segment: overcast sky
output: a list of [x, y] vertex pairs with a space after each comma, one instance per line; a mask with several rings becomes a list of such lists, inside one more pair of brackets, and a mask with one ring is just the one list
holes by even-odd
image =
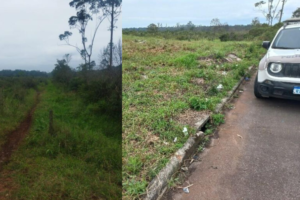
[[[123, 14], [122, 18], [123, 22], [123, 28], [138, 27], [146, 27], [151, 23], [162, 23], [163, 26], [173, 26], [177, 23], [186, 24], [191, 21], [196, 25], [210, 25], [210, 21], [214, 18], [218, 18], [223, 23], [227, 22], [229, 25], [242, 24], [246, 25], [251, 24], [253, 17], [259, 17], [261, 22], [266, 22], [263, 16], [253, 5], [260, 0], [207, 0], [125, 0], [123, 4]], [[283, 20], [291, 17], [293, 11], [300, 7], [299, 0], [288, 0], [284, 9]], [[277, 0], [273, 1], [277, 3]]]
[[[68, 20], [71, 16], [76, 14], [76, 10], [68, 5], [71, 0], [11, 0], [2, 2], [0, 8], [1, 29], [0, 34], [0, 70], [5, 69], [14, 69], [37, 70], [49, 72], [53, 70], [57, 59], [62, 59], [63, 55], [68, 53], [73, 55], [70, 63], [71, 67], [76, 68], [82, 61], [80, 56], [74, 48], [67, 46], [63, 46], [64, 42], [60, 41], [58, 35], [67, 30], [73, 33], [70, 39], [70, 43], [76, 44], [80, 45], [80, 38], [77, 29], [69, 29]], [[110, 34], [108, 30], [109, 24], [107, 18], [102, 24], [95, 40], [93, 58], [98, 63], [99, 50], [109, 44]], [[117, 42], [121, 37], [122, 20], [120, 16], [116, 26], [119, 27], [115, 30], [114, 37], [114, 42]], [[94, 24], [90, 24], [90, 27], [94, 28]], [[91, 34], [88, 34], [88, 39]]]

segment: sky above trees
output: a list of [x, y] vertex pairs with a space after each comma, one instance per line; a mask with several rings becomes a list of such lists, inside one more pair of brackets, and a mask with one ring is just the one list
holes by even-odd
[[[67, 30], [73, 32], [70, 42], [71, 43], [80, 45], [80, 39], [77, 28], [69, 30], [68, 19], [76, 13], [75, 9], [69, 6], [70, 0], [31, 0], [27, 1], [21, 0], [14, 0], [2, 2], [0, 9], [1, 26], [0, 37], [0, 70], [5, 69], [10, 69], [37, 70], [49, 72], [53, 70], [57, 59], [61, 59], [66, 54], [72, 54], [72, 59], [69, 64], [72, 68], [76, 68], [79, 64], [83, 62], [77, 51], [72, 47], [64, 45], [65, 43], [59, 40], [59, 35]], [[94, 53], [92, 59], [99, 63], [98, 55], [99, 56], [100, 49], [107, 46], [110, 38], [109, 25], [107, 18], [101, 25], [95, 40], [94, 49]], [[114, 32], [114, 42], [116, 43], [121, 39], [122, 23], [122, 13], [116, 25], [118, 27]], [[94, 24], [90, 24], [89, 28], [95, 28]], [[87, 37], [89, 38], [91, 33], [88, 32]]]
[[[148, 0], [125, 0], [123, 6], [123, 13], [122, 17], [123, 23], [123, 28], [138, 27], [146, 27], [152, 23], [160, 23], [164, 26], [174, 26], [178, 23], [183, 24], [187, 24], [190, 20], [196, 25], [210, 25], [211, 20], [214, 18], [218, 18], [223, 23], [227, 22], [229, 25], [244, 24], [244, 25], [251, 24], [253, 18], [258, 17], [261, 23], [266, 23], [265, 19], [259, 10], [255, 8], [254, 4], [261, 0], [246, 0], [248, 1], [232, 0], [221, 1], [219, 0], [211, 0], [207, 1], [201, 0]], [[283, 15], [283, 20], [291, 17], [293, 11], [300, 7], [299, 0], [287, 0]]]

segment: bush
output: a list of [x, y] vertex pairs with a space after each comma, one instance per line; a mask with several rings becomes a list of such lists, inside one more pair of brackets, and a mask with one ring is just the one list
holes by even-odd
[[196, 97], [192, 97], [191, 99], [190, 97], [189, 103], [191, 108], [195, 110], [205, 110], [212, 106], [212, 101], [211, 103], [210, 99], [201, 99]]
[[222, 114], [213, 114], [212, 116], [212, 120], [213, 124], [218, 126], [219, 125], [223, 123], [225, 123], [224, 115]]

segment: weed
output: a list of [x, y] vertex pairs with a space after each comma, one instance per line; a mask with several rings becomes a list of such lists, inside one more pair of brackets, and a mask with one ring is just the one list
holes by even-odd
[[213, 129], [211, 128], [207, 128], [205, 131], [205, 135], [211, 135], [213, 133]]
[[[123, 49], [125, 57], [123, 64], [122, 101], [123, 111], [122, 115], [123, 143], [122, 147], [123, 165], [123, 183], [127, 183], [123, 190], [123, 199], [134, 199], [146, 191], [147, 183], [152, 180], [168, 161], [171, 155], [183, 145], [187, 139], [182, 132], [182, 126], [176, 118], [179, 114], [192, 109], [201, 112], [212, 112], [216, 106], [227, 94], [245, 73], [246, 69], [259, 59], [255, 52], [260, 52], [258, 45], [253, 45], [253, 52], [248, 58], [244, 58], [253, 42], [231, 42], [209, 41], [196, 34], [189, 37], [194, 41], [187, 41], [189, 36], [179, 35], [182, 40], [178, 41], [175, 35], [167, 40], [148, 36], [146, 32], [142, 37], [124, 34], [123, 41]], [[230, 62], [219, 64], [228, 53], [234, 53], [244, 60], [240, 62]], [[156, 135], [160, 139], [153, 145], [148, 145], [145, 141], [149, 140], [149, 135]], [[213, 133], [214, 128], [207, 128], [208, 137]], [[224, 86], [220, 91], [215, 88], [220, 84]], [[137, 160], [127, 162], [130, 157], [137, 158]], [[194, 79], [201, 79], [201, 84], [197, 84]], [[133, 41], [146, 41], [142, 44]], [[177, 143], [172, 142], [177, 136]], [[165, 33], [159, 32], [163, 38]], [[140, 190], [134, 190], [134, 185]], [[199, 57], [208, 58], [199, 60]], [[202, 39], [196, 40], [196, 36]], [[221, 118], [215, 120], [221, 122]], [[194, 133], [190, 129], [188, 133]], [[227, 74], [223, 75], [224, 70]]]
[[198, 152], [202, 152], [204, 150], [204, 146], [201, 144], [200, 146], [199, 144], [198, 151]]
[[217, 126], [223, 123], [225, 123], [224, 115], [222, 114], [213, 114], [212, 117], [212, 123]]
[[221, 59], [225, 57], [225, 56], [224, 52], [220, 51], [215, 51], [214, 54], [213, 54], [215, 59]]
[[168, 187], [170, 188], [174, 187], [180, 183], [179, 177], [172, 177], [168, 182]]
[[189, 103], [191, 108], [195, 110], [204, 110], [208, 108], [208, 103], [209, 103], [207, 99], [201, 99], [196, 97], [192, 97], [191, 99], [190, 97]]
[[142, 166], [142, 163], [139, 157], [129, 157], [128, 161], [127, 162], [126, 167], [129, 172], [133, 174], [135, 174], [139, 172]]
[[212, 96], [214, 96], [218, 94], [219, 92], [219, 91], [216, 86], [212, 86], [207, 92], [207, 95]]
[[126, 193], [130, 196], [134, 196], [144, 194], [146, 190], [145, 190], [147, 183], [146, 181], [135, 181], [134, 179], [130, 179], [132, 180], [129, 180], [125, 182], [123, 182], [123, 188], [128, 192]]
[[[74, 92], [66, 93], [61, 89], [52, 84], [48, 84], [45, 89], [34, 115], [34, 121], [30, 132], [28, 136], [13, 156], [7, 168], [11, 172], [9, 176], [13, 178], [14, 184], [18, 185], [18, 189], [13, 192], [12, 199], [78, 199], [90, 199], [94, 197], [109, 199], [117, 199], [121, 198], [121, 170], [122, 166], [121, 157], [121, 138], [116, 133], [121, 133], [121, 127], [120, 120], [107, 115], [100, 114], [95, 114], [95, 110], [94, 106], [87, 106]], [[54, 137], [48, 133], [49, 117], [49, 109], [53, 110]]]

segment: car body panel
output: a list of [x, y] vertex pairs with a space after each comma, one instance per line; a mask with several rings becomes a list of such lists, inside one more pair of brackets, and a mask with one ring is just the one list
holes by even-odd
[[[300, 86], [300, 78], [290, 77], [279, 77], [273, 76], [268, 73], [268, 67], [270, 63], [279, 63], [300, 64], [300, 49], [284, 49], [272, 48], [274, 43], [275, 39], [282, 29], [287, 28], [285, 29], [292, 28], [300, 28], [300, 24], [294, 24], [283, 27], [279, 29], [270, 45], [269, 49], [262, 59], [260, 60], [258, 69], [257, 82], [257, 88], [260, 94], [264, 97], [270, 97], [268, 96], [283, 98], [296, 99], [300, 99], [300, 95], [293, 95], [293, 87]], [[265, 86], [267, 89], [266, 91], [262, 91], [262, 90]], [[282, 94], [278, 93], [278, 91], [282, 91]]]

